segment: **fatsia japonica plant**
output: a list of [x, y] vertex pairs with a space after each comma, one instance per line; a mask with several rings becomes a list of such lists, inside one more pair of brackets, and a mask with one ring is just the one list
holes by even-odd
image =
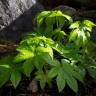
[[[12, 83], [14, 87], [17, 87], [22, 77], [22, 74], [24, 74], [28, 77], [30, 77], [32, 72], [35, 76], [35, 79], [39, 81], [40, 81], [40, 85], [43, 90], [47, 83], [51, 88], [52, 84], [53, 79], [56, 83], [59, 91], [60, 92], [65, 88], [66, 84], [75, 92], [78, 92], [78, 85], [77, 81], [84, 83], [84, 79], [86, 72], [89, 72], [90, 76], [92, 76], [95, 80], [96, 78], [96, 62], [92, 55], [91, 56], [92, 49], [90, 48], [90, 44], [95, 45], [90, 39], [90, 32], [92, 32], [92, 27], [96, 26], [95, 25], [94, 23], [88, 20], [78, 21], [73, 22], [72, 18], [69, 16], [64, 14], [60, 11], [43, 11], [37, 15], [35, 21], [36, 19], [37, 26], [35, 29], [35, 31], [28, 35], [21, 41], [17, 49], [17, 53], [16, 56], [3, 57], [0, 61], [0, 86], [4, 85], [9, 79]], [[68, 32], [64, 29], [68, 28], [70, 32]]]

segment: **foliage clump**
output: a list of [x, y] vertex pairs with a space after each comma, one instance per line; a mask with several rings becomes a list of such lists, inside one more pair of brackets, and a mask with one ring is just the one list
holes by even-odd
[[[94, 45], [92, 41], [90, 39], [90, 32], [92, 32], [92, 27], [96, 26], [95, 25], [94, 23], [88, 20], [78, 21], [73, 22], [72, 18], [69, 16], [64, 14], [60, 11], [44, 11], [37, 15], [36, 19], [37, 27], [34, 32], [30, 32], [32, 33], [28, 35], [20, 42], [18, 49], [17, 47], [17, 55], [15, 56], [10, 56], [1, 58], [0, 63], [0, 87], [3, 85], [10, 79], [10, 80], [15, 88], [17, 87], [22, 77], [22, 74], [25, 74], [29, 78], [32, 72], [35, 76], [34, 78], [39, 81], [40, 81], [40, 85], [42, 89], [46, 86], [46, 82], [51, 88], [52, 84], [52, 81], [55, 80], [55, 83], [56, 81], [59, 92], [61, 92], [67, 84], [74, 92], [78, 92], [78, 83], [77, 81], [84, 83], [84, 79], [86, 72], [89, 72], [89, 75], [96, 79], [96, 63], [95, 58], [92, 57], [89, 45]], [[66, 31], [67, 28], [69, 32]]]

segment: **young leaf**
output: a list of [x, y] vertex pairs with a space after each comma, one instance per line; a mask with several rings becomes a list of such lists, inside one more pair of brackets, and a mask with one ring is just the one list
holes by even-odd
[[80, 21], [75, 21], [77, 22], [73, 22], [70, 26], [69, 28], [72, 29], [79, 28], [80, 24]]
[[49, 53], [49, 54], [53, 59], [53, 51], [51, 47], [44, 47], [40, 46], [36, 48], [36, 54], [41, 55], [39, 54], [45, 53]]
[[96, 26], [94, 23], [89, 20], [84, 20], [82, 23], [89, 27], [93, 27]]
[[74, 30], [70, 33], [69, 38], [69, 42], [74, 41], [75, 41], [75, 40], [77, 36], [76, 30]]
[[34, 57], [34, 53], [28, 50], [22, 50], [22, 53], [17, 54], [16, 58], [15, 56], [14, 62], [20, 62], [30, 58], [33, 58]]
[[40, 13], [39, 13], [37, 17], [36, 16], [37, 22], [37, 26], [40, 27], [43, 22], [44, 18], [49, 15], [50, 11], [44, 11]]

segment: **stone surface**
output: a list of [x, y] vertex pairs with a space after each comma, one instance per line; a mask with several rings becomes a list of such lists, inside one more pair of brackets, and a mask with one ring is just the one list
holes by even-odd
[[36, 0], [43, 5], [45, 9], [52, 9], [62, 4], [65, 5], [67, 5], [70, 0]]
[[33, 6], [36, 2], [35, 1], [37, 0], [0, 0], [0, 21], [1, 29], [5, 26], [9, 25], [11, 22], [12, 22], [19, 16], [27, 10], [32, 7], [32, 4]]
[[65, 14], [70, 15], [68, 16], [72, 16], [76, 14], [76, 9], [73, 8], [68, 6], [61, 5], [57, 7], [53, 10], [60, 10]]
[[90, 9], [91, 8], [96, 8], [96, 0], [69, 0], [70, 5], [72, 5], [72, 7], [78, 7], [76, 8], [81, 7], [85, 7]]
[[48, 9], [54, 8], [60, 5], [65, 5], [70, 6], [74, 8], [80, 8], [85, 7], [91, 9], [91, 8], [95, 8], [96, 10], [96, 0], [38, 0], [39, 3], [40, 1], [41, 5], [42, 3], [44, 7]]
[[20, 40], [21, 37], [23, 33], [27, 32], [32, 30], [34, 25], [34, 18], [39, 11], [40, 13], [43, 9], [43, 6], [36, 2], [32, 0], [1, 0], [0, 3], [0, 28], [1, 26], [0, 31], [0, 41], [6, 40], [16, 42], [19, 40]]
[[29, 85], [27, 89], [28, 90], [32, 92], [33, 93], [39, 92], [38, 91], [38, 84], [36, 80], [32, 80]]

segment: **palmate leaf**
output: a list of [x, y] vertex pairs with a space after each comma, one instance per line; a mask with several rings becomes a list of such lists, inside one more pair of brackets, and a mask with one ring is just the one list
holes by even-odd
[[59, 92], [61, 92], [64, 88], [66, 84], [75, 92], [79, 91], [78, 90], [78, 86], [77, 81], [78, 80], [83, 83], [83, 77], [79, 71], [78, 72], [78, 67], [76, 67], [72, 66], [69, 62], [71, 62], [65, 59], [62, 59], [60, 64], [60, 62], [59, 61], [55, 60], [52, 65], [51, 63], [51, 66], [53, 66], [48, 72], [48, 77], [51, 78], [51, 79], [56, 77], [56, 80]]
[[77, 21], [71, 24], [69, 28], [72, 29], [72, 30], [69, 37], [69, 42], [73, 41], [74, 42], [75, 42], [77, 46], [83, 46], [84, 45], [85, 47], [86, 43], [87, 45], [90, 37], [90, 33], [88, 33], [92, 31], [92, 27], [96, 26], [94, 23], [88, 20], [85, 20], [81, 22], [79, 21]]
[[[68, 24], [73, 22], [73, 21], [71, 17], [62, 13], [61, 11], [47, 11], [49, 12], [45, 11], [43, 13], [42, 11], [39, 15], [38, 13], [37, 20], [37, 24], [38, 22], [37, 27], [39, 28], [37, 28], [40, 33], [44, 36], [48, 37], [52, 36], [51, 37], [53, 36], [49, 33], [53, 33], [53, 31], [57, 28], [61, 28], [61, 30], [64, 25], [66, 21], [67, 23]], [[43, 24], [43, 22], [45, 25], [45, 29]], [[41, 29], [42, 31], [43, 32], [40, 31]], [[62, 32], [62, 30], [59, 31]]]
[[[78, 81], [83, 81], [83, 78], [81, 74], [80, 76], [80, 73], [74, 70], [74, 68], [64, 59], [63, 58], [61, 62], [63, 65], [63, 72], [62, 70], [64, 77], [65, 75], [65, 79], [69, 87], [75, 92], [79, 91], [78, 90], [78, 85], [76, 79], [80, 80]], [[74, 75], [74, 73], [75, 73], [75, 74]]]
[[[72, 90], [77, 93], [78, 90], [78, 85], [76, 79], [74, 78], [74, 76], [71, 75], [73, 74], [73, 71], [70, 69], [70, 65], [69, 66], [65, 66], [66, 65], [66, 63], [64, 64], [64, 67], [63, 67], [64, 69], [62, 70], [63, 75], [67, 84]], [[70, 69], [69, 71], [68, 69]], [[65, 68], [64, 67], [65, 67]], [[71, 73], [72, 72], [72, 73]]]
[[81, 30], [78, 28], [79, 29], [74, 29], [70, 34], [69, 38], [69, 42], [73, 42], [72, 41], [76, 43], [77, 46], [86, 45], [88, 42], [90, 34], [86, 32], [83, 31], [85, 30]]
[[[61, 62], [63, 65], [63, 67], [66, 72], [74, 77], [80, 81], [83, 82], [83, 77], [80, 73], [78, 70], [77, 72], [78, 68], [77, 66], [75, 67], [71, 65], [64, 59], [63, 58]], [[77, 69], [77, 70], [76, 71], [76, 69]], [[71, 73], [73, 74], [70, 74]]]

